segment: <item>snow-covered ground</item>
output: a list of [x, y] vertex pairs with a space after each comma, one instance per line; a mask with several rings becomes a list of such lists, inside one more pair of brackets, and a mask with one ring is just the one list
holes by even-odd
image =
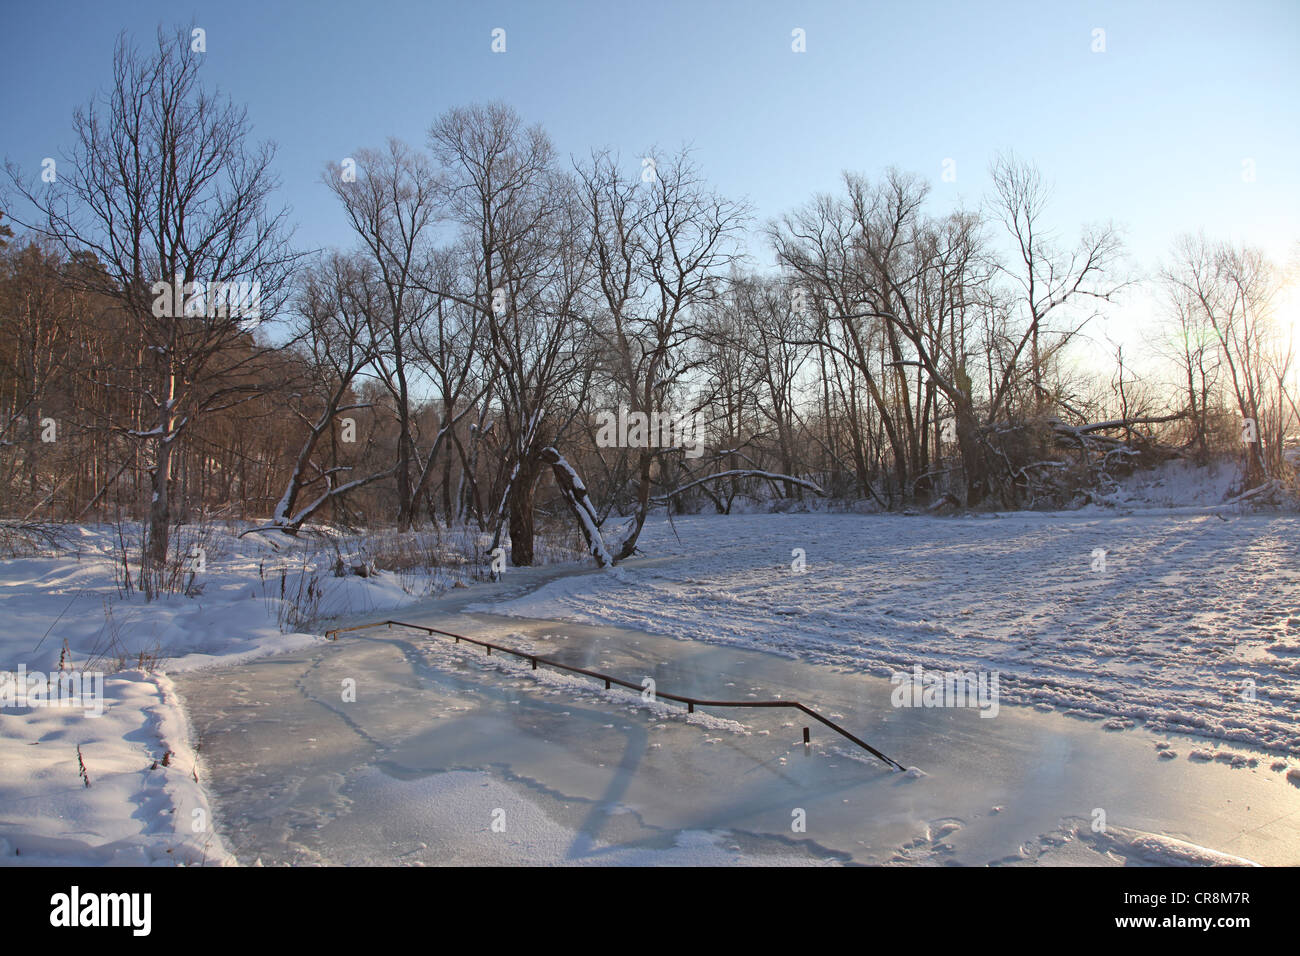
[[[974, 740], [987, 765], [1015, 775], [1017, 764], [999, 765], [1027, 741], [1066, 741], [1104, 773], [1124, 775], [1123, 761], [1175, 770], [1176, 792], [1229, 794], [1284, 821], [1300, 811], [1300, 525], [1294, 516], [1154, 510], [1170, 487], [1151, 484], [1116, 507], [1069, 513], [942, 518], [819, 514], [708, 516], [651, 520], [641, 541], [645, 556], [608, 572], [509, 571], [504, 582], [456, 591], [456, 605], [421, 603], [430, 582], [408, 573], [334, 577], [327, 553], [282, 553], [254, 537], [213, 539], [198, 595], [119, 599], [111, 529], [83, 529], [77, 554], [0, 561], [0, 671], [103, 672], [104, 715], [40, 706], [0, 706], [0, 863], [228, 863], [253, 861], [217, 827], [224, 811], [255, 821], [266, 808], [248, 780], [320, 815], [342, 791], [351, 816], [305, 818], [338, 843], [311, 851], [332, 862], [402, 862], [374, 844], [362, 807], [405, 834], [449, 819], [413, 811], [432, 802], [463, 819], [484, 801], [510, 810], [510, 837], [491, 845], [446, 833], [411, 852], [423, 862], [570, 862], [576, 853], [587, 862], [826, 862], [860, 858], [899, 862], [941, 861], [955, 828], [995, 827], [971, 801], [1004, 799], [990, 790], [957, 796], [956, 784], [921, 786], [925, 808], [901, 807], [890, 832], [858, 832], [850, 815], [836, 831], [862, 843], [837, 850], [760, 836], [764, 828], [719, 826], [743, 816], [721, 793], [746, 786], [750, 766], [788, 768], [742, 799], [742, 808], [787, 802], [791, 742], [768, 745], [747, 712], [708, 730], [728, 762], [678, 765], [702, 730], [672, 715], [653, 718], [682, 744], [650, 752], [643, 768], [623, 782], [638, 801], [600, 800], [602, 818], [627, 821], [589, 839], [545, 778], [564, 765], [571, 784], [625, 758], [603, 751], [602, 728], [631, 727], [630, 717], [606, 718], [610, 701], [586, 697], [577, 764], [537, 762], [533, 749], [565, 743], [570, 724], [547, 717], [506, 754], [491, 721], [541, 695], [561, 714], [573, 693], [528, 673], [500, 681], [444, 654], [414, 650], [397, 666], [349, 659], [350, 672], [372, 690], [419, 685], [456, 724], [455, 734], [421, 738], [417, 775], [398, 773], [371, 752], [328, 766], [316, 805], [311, 757], [337, 729], [322, 704], [332, 692], [284, 682], [297, 661], [313, 675], [326, 660], [317, 617], [363, 622], [403, 606], [402, 617], [436, 623], [455, 611], [461, 626], [546, 644], [531, 627], [538, 621], [588, 625], [588, 646], [569, 650], [594, 666], [629, 662], [600, 648], [593, 628], [654, 646], [658, 666], [710, 662], [668, 674], [715, 692], [712, 649], [753, 656], [749, 667], [770, 670], [771, 685], [838, 700], [837, 714], [878, 715], [890, 746], [943, 782], [941, 765]], [[1008, 856], [1026, 862], [1072, 862], [1074, 857], [1193, 862], [1221, 855], [1297, 862], [1292, 849], [1263, 854], [1285, 822], [1231, 842], [1229, 816], [1182, 826], [1199, 810], [1135, 806], [1102, 837], [1087, 825], [1088, 804], [1064, 808], [1034, 783], [1031, 818], [1000, 818], [1032, 835], [1033, 850]], [[962, 733], [917, 711], [893, 720], [891, 675], [923, 669], [998, 672], [1002, 720], [965, 720]], [[661, 802], [686, 784], [720, 804], [707, 825]], [[806, 765], [799, 787], [835, 794], [847, 761]], [[267, 780], [294, 762], [278, 747], [285, 726], [301, 728], [302, 774]], [[413, 731], [398, 695], [376, 730], [402, 739]], [[268, 861], [288, 840], [283, 819], [265, 840]], [[276, 763], [260, 763], [247, 747], [260, 730]], [[309, 616], [299, 600], [306, 579], [323, 589]], [[533, 769], [532, 784], [502, 777], [493, 766]], [[943, 737], [937, 750], [908, 745], [919, 730]], [[971, 843], [974, 862], [1006, 836]], [[248, 682], [248, 695], [221, 696], [231, 680]], [[227, 712], [229, 699], [246, 700], [248, 713]], [[511, 629], [500, 614], [533, 619]], [[495, 616], [462, 615], [473, 603]], [[366, 647], [361, 636], [333, 648]], [[305, 700], [302, 713], [277, 712]]]

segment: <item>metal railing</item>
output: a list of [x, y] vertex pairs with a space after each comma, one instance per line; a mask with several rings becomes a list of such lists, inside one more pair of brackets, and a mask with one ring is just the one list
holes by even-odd
[[[326, 630], [325, 637], [335, 641], [340, 633], [386, 626], [390, 628], [396, 626], [452, 638], [458, 645], [461, 641], [485, 648], [489, 657], [494, 650], [531, 662], [531, 669], [536, 670], [539, 664], [603, 681], [607, 690], [616, 685], [639, 692], [643, 690], [642, 686], [610, 675], [564, 663], [546, 657], [498, 644], [426, 626], [391, 620]], [[696, 707], [725, 708], [793, 708], [823, 724], [883, 762], [893, 770], [904, 771], [905, 767], [812, 708], [797, 701], [776, 700], [764, 701], [735, 701], [702, 699], [664, 692], [656, 688], [653, 696], [688, 705], [688, 713], [694, 713]], [[804, 744], [810, 743], [809, 727], [803, 729]]]

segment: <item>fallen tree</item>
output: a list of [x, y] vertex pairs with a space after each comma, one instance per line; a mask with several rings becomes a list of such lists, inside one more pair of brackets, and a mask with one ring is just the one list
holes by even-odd
[[773, 482], [787, 482], [809, 490], [820, 496], [825, 497], [825, 492], [814, 482], [788, 475], [755, 469], [734, 469], [708, 475], [679, 486], [666, 494], [653, 497], [656, 502], [665, 503], [674, 497], [692, 488], [712, 481], [730, 478], [751, 477], [764, 479]]
[[[550, 465], [561, 495], [583, 534], [589, 552], [600, 567], [609, 567], [632, 555], [644, 521], [633, 518], [620, 532], [613, 544], [607, 542], [602, 532], [597, 510], [584, 483], [574, 467], [553, 447], [547, 446], [540, 454], [541, 461]], [[790, 482], [824, 497], [825, 493], [816, 483], [792, 476], [755, 469], [734, 469], [697, 478], [651, 499], [657, 503], [665, 503], [691, 488], [718, 480], [742, 477], [754, 477], [776, 482]]]
[[992, 481], [1004, 506], [1011, 507], [1049, 503], [1058, 507], [1091, 500], [1114, 489], [1118, 478], [1182, 455], [1184, 449], [1162, 443], [1140, 427], [1172, 422], [1186, 417], [1185, 411], [1166, 415], [1133, 417], [1073, 424], [1054, 417], [986, 426], [980, 438], [994, 466], [990, 469]]
[[540, 456], [542, 461], [550, 465], [561, 494], [583, 533], [589, 551], [600, 567], [606, 567], [615, 563], [604, 541], [598, 517], [585, 485], [575, 469], [554, 447], [548, 446], [541, 451]]

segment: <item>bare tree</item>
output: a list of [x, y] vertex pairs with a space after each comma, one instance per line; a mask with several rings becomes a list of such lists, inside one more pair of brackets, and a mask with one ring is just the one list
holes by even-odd
[[15, 165], [8, 165], [12, 182], [39, 214], [28, 226], [60, 244], [71, 255], [93, 253], [103, 268], [80, 273], [95, 280], [95, 291], [119, 301], [124, 318], [137, 329], [145, 342], [147, 374], [140, 385], [144, 419], [125, 431], [148, 445], [152, 483], [146, 563], [157, 569], [165, 564], [172, 511], [172, 469], [179, 442], [200, 416], [248, 401], [262, 389], [253, 371], [266, 352], [253, 344], [252, 331], [274, 314], [288, 293], [287, 279], [295, 262], [284, 226], [285, 212], [271, 210], [273, 146], [248, 147], [250, 128], [245, 110], [205, 92], [198, 77], [202, 55], [189, 50], [189, 31], [159, 29], [155, 50], [146, 55], [120, 37], [115, 55], [113, 89], [74, 115], [76, 142], [50, 189], [27, 185]]
[[[272, 515], [273, 525], [293, 533], [325, 505], [358, 488], [391, 475], [396, 466], [340, 482], [337, 477], [353, 470], [353, 465], [323, 465], [317, 456], [321, 441], [338, 423], [352, 432], [351, 441], [355, 441], [355, 419], [339, 423], [338, 416], [371, 406], [351, 398], [358, 376], [375, 362], [378, 345], [370, 334], [372, 316], [383, 309], [386, 301], [369, 261], [334, 253], [318, 261], [306, 276], [297, 307], [302, 326], [299, 337], [307, 360], [305, 394], [296, 391], [295, 414], [308, 427], [283, 493]], [[321, 485], [322, 490], [307, 503], [300, 504], [300, 495]]]
[[1258, 249], [1226, 243], [1211, 244], [1203, 236], [1182, 238], [1175, 247], [1174, 263], [1165, 273], [1165, 281], [1185, 297], [1188, 307], [1196, 311], [1199, 321], [1207, 322], [1217, 339], [1233, 400], [1241, 417], [1241, 437], [1246, 449], [1246, 481], [1249, 488], [1256, 488], [1274, 473], [1281, 458], [1285, 427], [1285, 407], [1278, 403], [1271, 422], [1267, 420], [1274, 386], [1283, 382], [1291, 360], [1291, 345], [1279, 339], [1272, 309], [1278, 286], [1276, 270]]
[[1016, 291], [1014, 302], [1021, 314], [1022, 328], [1013, 343], [991, 399], [992, 411], [1001, 407], [1024, 373], [1020, 358], [1028, 347], [1032, 408], [1039, 409], [1052, 399], [1044, 384], [1044, 368], [1049, 351], [1057, 351], [1096, 315], [1096, 311], [1056, 323], [1053, 319], [1076, 300], [1109, 301], [1129, 283], [1113, 275], [1122, 248], [1117, 232], [1109, 225], [1087, 229], [1071, 251], [1059, 248], [1044, 219], [1051, 193], [1038, 169], [1008, 153], [994, 160], [991, 171], [994, 187], [991, 212], [1003, 225], [1013, 244], [1012, 260], [999, 268]]
[[[758, 411], [775, 431], [780, 470], [787, 474], [795, 474], [806, 459], [797, 449], [799, 424], [798, 408], [800, 376], [809, 352], [807, 325], [800, 303], [790, 292], [788, 286], [775, 277], [764, 278], [756, 277], [738, 277], [735, 288], [737, 304], [753, 337], [753, 354], [756, 374], [761, 384], [763, 400], [756, 400]], [[793, 482], [785, 482], [785, 494], [790, 497], [802, 497], [802, 488]]]
[[644, 444], [633, 450], [636, 502], [632, 522], [611, 549], [616, 562], [632, 554], [650, 507], [656, 464], [666, 456], [682, 454], [684, 435], [674, 432], [691, 431], [700, 410], [683, 402], [684, 383], [700, 363], [694, 347], [700, 338], [699, 311], [717, 296], [735, 256], [734, 238], [745, 217], [745, 207], [710, 191], [685, 150], [670, 159], [649, 155], [632, 176], [608, 153], [594, 154], [589, 165], [580, 169], [581, 195], [590, 235], [598, 303], [590, 324], [616, 404], [626, 401], [628, 415], [642, 416], [648, 424]]
[[356, 170], [325, 169], [321, 180], [339, 199], [381, 286], [384, 308], [369, 312], [372, 340], [383, 344], [373, 354], [379, 377], [391, 395], [398, 428], [395, 465], [398, 527], [407, 530], [414, 519], [425, 479], [413, 477], [419, 455], [415, 446], [413, 381], [420, 373], [412, 366], [417, 331], [439, 307], [439, 296], [429, 291], [427, 279], [440, 212], [441, 186], [427, 158], [394, 138], [381, 150], [360, 149], [355, 154]]
[[533, 564], [534, 500], [537, 483], [547, 463], [541, 453], [561, 437], [577, 413], [578, 399], [590, 380], [582, 311], [588, 303], [589, 260], [573, 180], [556, 169], [553, 145], [539, 126], [525, 127], [515, 111], [500, 103], [448, 110], [432, 125], [428, 138], [444, 174], [449, 217], [461, 227], [468, 256], [472, 295], [444, 289], [439, 292], [478, 312], [483, 322], [493, 392], [502, 406], [497, 436], [500, 452], [501, 496], [495, 519], [494, 548], [508, 514], [512, 564], [524, 566]]
[[1222, 357], [1218, 337], [1194, 290], [1187, 287], [1177, 271], [1165, 270], [1161, 275], [1171, 314], [1167, 324], [1172, 333], [1171, 340], [1162, 351], [1171, 359], [1177, 371], [1192, 431], [1187, 444], [1194, 449], [1198, 461], [1204, 465], [1210, 458], [1209, 436], [1212, 409], [1218, 398]]
[[[435, 303], [433, 311], [413, 328], [412, 349], [426, 375], [436, 388], [437, 398], [434, 409], [438, 425], [428, 451], [419, 462], [419, 474], [412, 491], [413, 499], [418, 500], [427, 490], [442, 450], [444, 513], [449, 524], [452, 520], [450, 474], [452, 459], [449, 445], [456, 444], [463, 467], [469, 471], [470, 465], [456, 435], [456, 425], [474, 409], [490, 388], [490, 376], [482, 373], [480, 357], [485, 322], [481, 311], [474, 307], [468, 284], [470, 280], [469, 257], [462, 245], [438, 252], [433, 258], [426, 283]], [[437, 290], [457, 290], [457, 295], [440, 294]]]
[[[910, 403], [904, 358], [897, 333], [865, 304], [860, 254], [869, 212], [874, 205], [869, 184], [860, 177], [845, 173], [845, 197], [819, 196], [805, 207], [769, 225], [767, 232], [780, 265], [788, 272], [796, 293], [801, 293], [817, 318], [817, 337], [807, 342], [833, 354], [853, 369], [867, 395], [866, 401], [886, 435], [892, 456], [892, 466], [897, 489], [903, 494], [909, 483], [909, 441]], [[925, 193], [914, 193], [900, 181], [895, 196], [902, 203], [893, 210], [901, 223], [913, 216]], [[859, 421], [852, 421], [861, 467], [865, 467], [866, 436]]]
[[[889, 443], [896, 489], [910, 498], [918, 482], [928, 477], [929, 435], [938, 415], [937, 395], [941, 393], [956, 411], [957, 429], [971, 502], [979, 501], [984, 492], [974, 393], [966, 365], [965, 328], [987, 276], [976, 217], [958, 214], [933, 222], [921, 213], [928, 187], [916, 178], [892, 170], [875, 186], [857, 175], [845, 174], [846, 195], [840, 199], [823, 198], [768, 230], [781, 261], [814, 308], [817, 335], [798, 344], [814, 345], [852, 367], [863, 383]], [[867, 437], [859, 432], [853, 439], [862, 468]]]

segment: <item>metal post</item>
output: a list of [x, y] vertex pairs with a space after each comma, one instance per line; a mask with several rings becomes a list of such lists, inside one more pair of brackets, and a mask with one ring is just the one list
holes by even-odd
[[810, 727], [803, 727], [803, 742], [806, 746], [810, 744]]

